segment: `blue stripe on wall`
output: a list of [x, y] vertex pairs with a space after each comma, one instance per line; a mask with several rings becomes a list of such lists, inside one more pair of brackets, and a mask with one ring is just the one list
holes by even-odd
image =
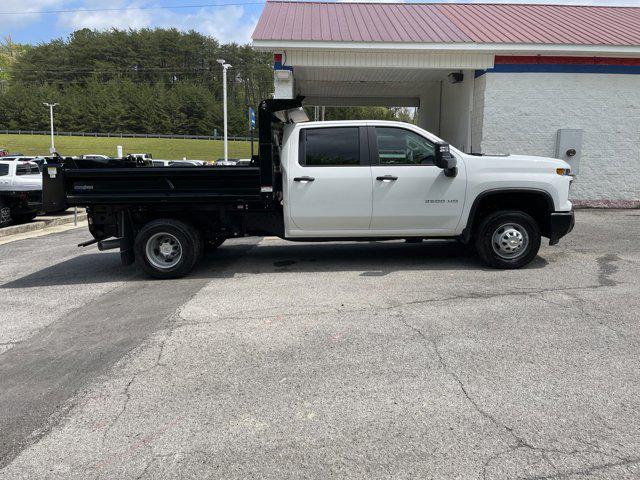
[[612, 65], [582, 65], [560, 64], [497, 64], [494, 68], [486, 70], [476, 70], [475, 77], [477, 78], [487, 73], [585, 73], [608, 74], [640, 74], [640, 66]]
[[291, 66], [283, 66], [281, 62], [274, 62], [274, 70], [286, 70], [293, 71], [293, 67]]

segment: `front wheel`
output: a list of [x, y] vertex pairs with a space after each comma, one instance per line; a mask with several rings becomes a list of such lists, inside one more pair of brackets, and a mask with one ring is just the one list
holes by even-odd
[[478, 229], [476, 237], [476, 249], [480, 257], [488, 267], [503, 269], [515, 269], [523, 267], [532, 261], [538, 253], [541, 242], [541, 234], [537, 222], [529, 215], [520, 211], [500, 211], [491, 214], [483, 219]]
[[201, 255], [202, 247], [202, 240], [198, 231], [190, 225], [171, 219], [159, 219], [147, 223], [140, 231], [136, 237], [134, 246], [136, 261], [141, 268], [150, 276], [161, 279], [179, 278], [190, 272]]

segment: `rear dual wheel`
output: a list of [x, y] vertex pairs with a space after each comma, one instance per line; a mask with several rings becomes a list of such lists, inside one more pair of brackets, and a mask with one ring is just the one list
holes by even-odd
[[202, 256], [204, 249], [204, 243], [201, 233], [191, 225], [174, 219], [159, 219], [147, 223], [140, 231], [136, 237], [134, 246], [136, 261], [145, 272], [152, 277], [162, 279], [179, 278], [190, 272]]

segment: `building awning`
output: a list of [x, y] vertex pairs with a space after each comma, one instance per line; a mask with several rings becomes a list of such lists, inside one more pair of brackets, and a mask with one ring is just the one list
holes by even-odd
[[253, 34], [253, 45], [257, 48], [268, 50], [299, 48], [384, 51], [389, 50], [481, 52], [507, 54], [523, 54], [531, 52], [542, 54], [607, 55], [630, 56], [640, 54], [640, 7], [622, 7], [506, 4], [446, 4], [316, 2], [268, 1]]

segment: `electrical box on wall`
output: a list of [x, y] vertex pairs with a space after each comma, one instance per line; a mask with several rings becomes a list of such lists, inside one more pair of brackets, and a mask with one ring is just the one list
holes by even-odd
[[580, 164], [582, 153], [583, 129], [560, 129], [557, 131], [556, 152], [556, 158], [566, 161], [570, 164], [572, 174], [579, 174]]

